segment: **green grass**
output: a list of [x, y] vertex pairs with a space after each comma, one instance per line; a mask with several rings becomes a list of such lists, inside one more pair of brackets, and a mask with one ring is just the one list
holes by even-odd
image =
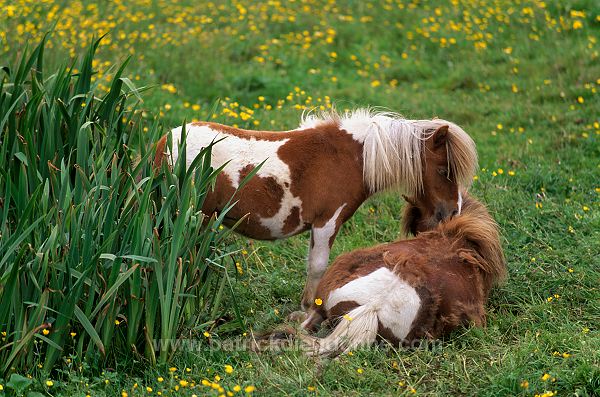
[[[251, 128], [294, 128], [303, 108], [327, 103], [326, 95], [340, 108], [378, 104], [415, 118], [442, 117], [459, 123], [477, 142], [481, 169], [471, 191], [485, 202], [501, 228], [509, 272], [508, 283], [494, 291], [489, 302], [487, 328], [457, 331], [434, 349], [403, 350], [383, 347], [358, 351], [337, 360], [317, 362], [294, 351], [257, 354], [252, 352], [206, 349], [176, 354], [169, 365], [148, 366], [146, 361], [124, 357], [102, 372], [98, 367], [64, 362], [57, 373], [35, 374], [31, 390], [48, 390], [51, 394], [113, 395], [125, 390], [131, 395], [141, 395], [147, 386], [164, 394], [204, 395], [210, 386], [190, 387], [218, 374], [224, 391], [254, 385], [259, 395], [413, 395], [411, 388], [419, 395], [533, 395], [555, 390], [560, 395], [598, 395], [600, 391], [600, 181], [600, 8], [595, 1], [547, 1], [543, 9], [537, 1], [512, 2], [492, 0], [476, 2], [459, 1], [457, 7], [438, 0], [400, 7], [393, 1], [391, 10], [382, 10], [379, 2], [339, 2], [325, 6], [292, 3], [261, 8], [245, 1], [246, 14], [229, 4], [221, 9], [186, 1], [168, 5], [159, 2], [133, 19], [142, 7], [134, 0], [121, 9], [109, 4], [79, 12], [75, 8], [61, 8], [62, 24], [50, 39], [57, 51], [49, 51], [49, 63], [64, 64], [70, 48], [108, 28], [113, 17], [112, 42], [100, 47], [99, 76], [102, 85], [109, 67], [133, 53], [127, 73], [137, 85], [155, 84], [159, 87], [145, 94], [143, 108], [162, 113], [162, 122], [173, 127], [185, 119], [210, 119]], [[282, 323], [288, 313], [297, 310], [304, 281], [307, 236], [271, 243], [235, 239], [248, 253], [237, 255], [244, 274], [232, 275], [235, 300], [250, 332], [268, 330]], [[390, 193], [373, 198], [343, 227], [331, 255], [397, 238], [403, 201]], [[27, 16], [7, 18], [0, 25], [5, 30], [7, 56], [19, 52], [18, 23], [45, 19], [45, 6], [37, 6]], [[243, 331], [231, 325], [235, 315], [230, 297], [224, 299], [221, 319], [209, 330], [212, 341], [241, 337]], [[242, 121], [241, 106], [255, 111]], [[97, 21], [97, 29], [82, 24], [82, 20]], [[305, 32], [311, 37], [310, 46], [303, 48]], [[232, 364], [234, 372], [226, 375], [223, 366]], [[54, 387], [45, 386], [46, 376], [54, 379]], [[37, 32], [25, 31], [24, 36], [39, 37]], [[440, 39], [457, 41], [442, 47]], [[174, 391], [183, 378], [188, 384]]]

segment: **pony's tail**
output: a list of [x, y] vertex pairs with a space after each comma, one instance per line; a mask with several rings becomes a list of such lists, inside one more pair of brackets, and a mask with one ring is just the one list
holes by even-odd
[[308, 350], [308, 354], [316, 356], [335, 356], [352, 350], [358, 347], [371, 345], [376, 339], [378, 331], [378, 316], [377, 309], [369, 305], [363, 305], [354, 309], [342, 317], [339, 323], [328, 336], [321, 338], [300, 334], [298, 336], [307, 346]]
[[153, 163], [153, 168], [156, 170], [160, 169], [164, 160], [167, 158], [166, 151], [167, 135], [165, 135], [157, 142], [157, 146], [155, 155]]

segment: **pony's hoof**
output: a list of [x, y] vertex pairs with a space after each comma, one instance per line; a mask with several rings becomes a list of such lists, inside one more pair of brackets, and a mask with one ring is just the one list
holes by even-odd
[[291, 313], [290, 313], [287, 318], [288, 321], [297, 323], [301, 323], [306, 320], [307, 316], [307, 313], [303, 311], [295, 311]]
[[301, 310], [308, 312], [312, 306], [314, 302], [317, 287], [318, 283], [318, 279], [315, 281], [308, 280], [304, 288], [301, 298]]
[[314, 298], [314, 294], [312, 293], [304, 293], [301, 302], [301, 309], [306, 312], [309, 311], [313, 304]]

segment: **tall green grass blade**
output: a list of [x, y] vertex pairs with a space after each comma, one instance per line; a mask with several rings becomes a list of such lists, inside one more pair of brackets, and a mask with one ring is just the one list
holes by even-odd
[[[41, 359], [44, 371], [49, 372], [63, 355], [104, 364], [122, 354], [140, 353], [153, 363], [169, 361], [174, 349], [154, 350], [155, 339], [177, 339], [184, 328], [213, 322], [222, 309], [211, 306], [220, 305], [230, 282], [221, 263], [228, 255], [224, 239], [230, 232], [216, 233], [225, 216], [207, 218], [201, 211], [203, 201], [223, 167], [213, 169], [210, 161], [212, 145], [206, 147], [188, 168], [185, 163], [185, 142], [180, 147], [181, 156], [172, 169], [165, 165], [159, 171], [152, 168], [153, 145], [164, 133], [158, 118], [145, 119], [135, 109], [145, 88], [136, 88], [131, 80], [124, 76], [127, 61], [114, 69], [108, 93], [102, 94], [95, 90], [93, 60], [101, 39], [92, 42], [80, 61], [50, 73], [44, 70], [44, 40], [32, 51], [26, 50], [14, 68], [4, 68], [0, 86], [0, 253], [0, 330], [6, 330], [8, 341], [0, 347], [0, 377], [12, 370], [28, 371]], [[41, 334], [41, 329], [50, 330], [48, 335]]]

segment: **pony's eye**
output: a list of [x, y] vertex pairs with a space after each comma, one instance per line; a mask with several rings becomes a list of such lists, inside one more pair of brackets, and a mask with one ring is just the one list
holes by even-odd
[[439, 168], [438, 170], [438, 174], [442, 175], [443, 176], [448, 177], [448, 169], [446, 168]]

